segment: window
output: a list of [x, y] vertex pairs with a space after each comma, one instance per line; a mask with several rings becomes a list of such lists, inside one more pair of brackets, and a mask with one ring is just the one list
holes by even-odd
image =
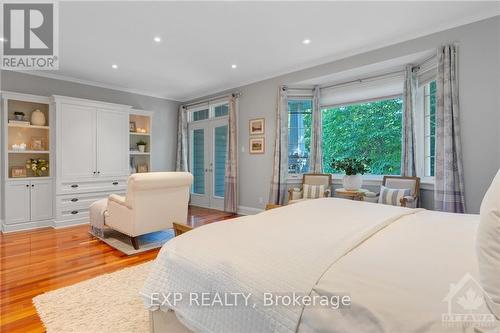
[[423, 87], [424, 91], [423, 95], [424, 101], [423, 106], [424, 104], [424, 177], [434, 177], [435, 173], [435, 144], [436, 132], [435, 128], [436, 124], [436, 81], [431, 81]]
[[342, 173], [341, 171], [332, 169], [330, 165], [333, 158], [337, 159], [351, 157], [371, 159], [370, 173], [376, 175], [400, 175], [401, 154], [402, 118], [402, 98], [396, 98], [331, 107], [322, 109], [322, 128], [323, 170], [328, 173]]
[[309, 161], [311, 137], [312, 109], [312, 99], [289, 99], [288, 104], [288, 171], [289, 175], [307, 173], [309, 170]]
[[209, 109], [205, 109], [201, 110], [192, 112], [192, 121], [196, 121], [205, 120], [209, 118]]
[[228, 114], [228, 104], [223, 104], [214, 107], [214, 111], [215, 117], [220, 117], [229, 115]]

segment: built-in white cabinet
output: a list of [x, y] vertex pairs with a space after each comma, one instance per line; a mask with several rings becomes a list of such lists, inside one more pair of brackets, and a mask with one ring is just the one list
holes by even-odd
[[53, 185], [51, 180], [20, 180], [18, 181], [10, 181], [6, 183], [5, 190], [5, 223], [9, 225], [15, 224], [48, 220], [53, 218]]
[[128, 175], [132, 172], [150, 172], [152, 113], [140, 110], [131, 110], [131, 106], [60, 96], [45, 97], [9, 92], [2, 92], [2, 146], [1, 182], [2, 186], [1, 208], [2, 231], [6, 232], [47, 226], [60, 227], [89, 222], [89, 208], [92, 203], [113, 193], [125, 194]]
[[32, 180], [30, 183], [30, 221], [36, 221], [52, 219], [54, 217], [53, 210], [54, 194], [53, 185], [53, 181], [43, 180]]
[[97, 199], [106, 197], [112, 193], [123, 194], [126, 189], [126, 182], [129, 172], [129, 114], [130, 106], [59, 96], [54, 96], [53, 101], [56, 112], [56, 226], [64, 226], [88, 222], [90, 204]]
[[11, 224], [24, 223], [30, 221], [30, 181], [15, 181], [13, 182], [7, 182], [5, 186], [5, 224]]
[[54, 114], [49, 97], [7, 92], [2, 92], [2, 173], [2, 205], [3, 209], [1, 218], [3, 231], [13, 231], [53, 225], [55, 204], [54, 189]]
[[97, 154], [96, 169], [98, 175], [104, 177], [122, 175], [128, 175], [128, 113], [121, 111], [116, 111], [101, 109], [97, 109], [97, 131], [96, 150]]
[[61, 101], [63, 102], [56, 104], [58, 131], [56, 145], [60, 154], [57, 158], [60, 169], [59, 175], [61, 179], [79, 179], [86, 178], [124, 176], [128, 174], [128, 114], [127, 109], [114, 109], [99, 107], [95, 105], [78, 104]]
[[61, 177], [66, 179], [88, 177], [95, 176], [96, 168], [96, 109], [93, 107], [62, 103], [58, 106], [57, 113], [57, 145], [59, 154], [58, 158], [60, 169], [58, 173]]

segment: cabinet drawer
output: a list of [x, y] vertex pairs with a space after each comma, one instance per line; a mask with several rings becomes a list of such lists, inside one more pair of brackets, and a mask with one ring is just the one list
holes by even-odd
[[88, 181], [64, 181], [58, 184], [58, 194], [84, 193], [89, 192], [97, 192], [104, 191], [112, 193], [122, 192], [126, 190], [127, 182], [127, 178], [118, 178], [116, 179], [111, 179], [101, 180], [103, 179]]
[[89, 217], [89, 208], [75, 208], [73, 209], [66, 209], [58, 211], [58, 215], [57, 220], [62, 221], [74, 219], [88, 219]]
[[[56, 205], [58, 210], [65, 210], [81, 208], [89, 208], [92, 203], [98, 200], [109, 197], [110, 192], [100, 192], [96, 193], [77, 193], [70, 195], [57, 196], [57, 203]], [[112, 192], [119, 195], [125, 195], [125, 191]]]

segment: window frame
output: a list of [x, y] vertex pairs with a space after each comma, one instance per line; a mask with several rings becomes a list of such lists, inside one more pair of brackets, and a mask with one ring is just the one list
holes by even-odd
[[430, 95], [429, 88], [430, 90], [430, 83], [436, 80], [436, 76], [433, 77], [418, 85], [417, 89], [415, 106], [416, 110], [416, 131], [417, 149], [416, 153], [417, 161], [416, 163], [417, 173], [423, 183], [429, 183], [434, 184], [435, 180], [435, 176], [430, 176], [430, 102], [430, 98], [425, 98]]
[[[403, 100], [403, 93], [399, 93], [401, 94], [387, 95], [381, 96], [368, 99], [364, 99], [357, 101], [352, 101], [344, 103], [331, 105], [320, 105], [321, 112], [326, 109], [339, 108], [358, 104], [362, 104], [382, 101], [386, 100], [399, 99]], [[385, 175], [381, 174], [363, 174], [362, 177], [364, 181], [370, 181], [365, 185], [373, 185], [373, 182], [377, 182], [381, 181]], [[332, 173], [333, 179], [342, 179], [345, 174], [338, 174]]]
[[[287, 108], [286, 112], [287, 126], [287, 136], [289, 136], [289, 125], [288, 121], [290, 112], [288, 108], [288, 103], [291, 101], [295, 101], [304, 100], [311, 101], [311, 117], [312, 115], [313, 109], [312, 111], [313, 105], [313, 96], [311, 95], [290, 95], [287, 99]], [[306, 173], [291, 173], [290, 174], [288, 166], [289, 160], [288, 158], [287, 173], [287, 179], [290, 180], [300, 180], [304, 177], [302, 176]], [[288, 153], [288, 149], [289, 141], [287, 140], [287, 154], [289, 157]], [[309, 156], [309, 163], [310, 161], [310, 154]], [[309, 169], [307, 173], [311, 172]], [[313, 125], [311, 121], [311, 128], [312, 126]], [[312, 132], [312, 127], [311, 130]], [[310, 163], [309, 166], [310, 168]]]
[[[228, 109], [229, 107], [229, 101], [225, 100], [224, 101], [220, 101], [218, 102], [205, 104], [187, 109], [188, 117], [188, 124], [195, 123], [199, 123], [217, 119], [225, 119], [229, 117], [229, 114], [227, 115], [215, 117], [215, 108], [218, 106], [224, 105], [228, 105]], [[204, 110], [208, 110], [208, 117], [207, 119], [199, 120], [193, 120], [193, 116], [195, 112]]]

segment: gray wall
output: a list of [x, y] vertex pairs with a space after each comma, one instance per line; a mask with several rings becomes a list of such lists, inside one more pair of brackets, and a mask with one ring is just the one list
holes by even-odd
[[[263, 208], [268, 198], [272, 169], [274, 130], [274, 114], [278, 87], [282, 84], [289, 84], [403, 56], [435, 48], [446, 43], [457, 42], [459, 46], [459, 61], [461, 120], [464, 168], [465, 172], [466, 201], [468, 212], [477, 214], [484, 193], [500, 165], [500, 16], [430, 35], [296, 72], [230, 90], [239, 90], [242, 94], [239, 103], [239, 117], [240, 175], [239, 182], [240, 206], [256, 208]], [[262, 155], [248, 155], [248, 120], [260, 117], [266, 117], [266, 152]], [[433, 191], [423, 191], [423, 205], [428, 208], [433, 208]]]
[[130, 105], [138, 109], [148, 110], [154, 112], [153, 119], [152, 170], [157, 171], [169, 171], [175, 169], [175, 157], [177, 130], [177, 113], [179, 102], [151, 97], [115, 90], [66, 81], [59, 80], [20, 73], [8, 71], [1, 71], [1, 75], [0, 90], [45, 96], [58, 95], [81, 98], [120, 104]]

